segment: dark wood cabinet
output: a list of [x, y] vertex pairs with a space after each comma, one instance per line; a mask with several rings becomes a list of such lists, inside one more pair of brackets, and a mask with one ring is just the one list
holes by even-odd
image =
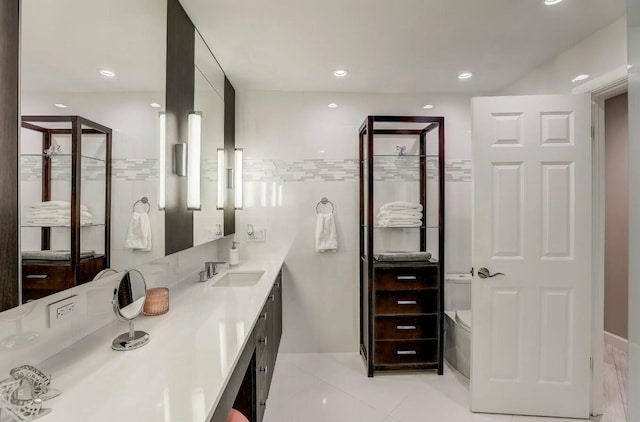
[[250, 340], [245, 347], [220, 401], [213, 414], [210, 422], [226, 422], [229, 411], [234, 408], [241, 412], [252, 422], [262, 422], [267, 405], [271, 382], [279, 348], [282, 331], [282, 275], [280, 271], [270, 293], [260, 313], [250, 337]]
[[[420, 116], [369, 116], [360, 128], [360, 350], [367, 367], [368, 376], [373, 376], [376, 371], [393, 370], [428, 369], [443, 373], [444, 266], [444, 118]], [[385, 206], [397, 201], [414, 204], [413, 221], [406, 222], [401, 218], [391, 224], [380, 217]], [[412, 254], [390, 261], [379, 255], [396, 251], [404, 251]], [[428, 260], [426, 252], [433, 254]]]
[[[68, 208], [50, 209], [41, 208], [39, 212], [45, 212], [45, 217], [29, 216], [29, 206], [21, 225], [22, 239], [22, 278], [22, 303], [33, 300], [92, 281], [96, 275], [110, 265], [111, 219], [111, 175], [112, 129], [80, 116], [21, 116], [21, 127], [32, 136], [36, 134], [41, 140], [38, 150], [22, 151], [22, 158], [40, 161], [41, 181], [37, 201], [47, 202], [57, 200], [67, 203]], [[44, 152], [56, 144], [61, 152], [49, 155]], [[36, 202], [36, 195], [32, 194], [25, 200]], [[38, 248], [33, 243], [33, 234], [37, 234]], [[65, 245], [66, 250], [54, 252], [61, 245]], [[27, 238], [32, 240], [27, 248]], [[85, 203], [90, 208], [82, 208]], [[23, 189], [23, 196], [28, 189]]]

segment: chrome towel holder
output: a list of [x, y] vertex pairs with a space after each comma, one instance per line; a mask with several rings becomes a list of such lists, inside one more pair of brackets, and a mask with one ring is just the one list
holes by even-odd
[[316, 213], [318, 214], [320, 213], [319, 210], [320, 205], [325, 205], [329, 204], [331, 207], [331, 214], [333, 214], [334, 210], [334, 204], [329, 200], [325, 197], [324, 197], [317, 203], [316, 208]]
[[148, 198], [145, 196], [143, 196], [143, 197], [135, 202], [133, 206], [133, 211], [135, 211], [135, 208], [137, 204], [141, 203], [147, 206], [147, 210], [144, 212], [149, 213], [150, 209], [150, 206]]

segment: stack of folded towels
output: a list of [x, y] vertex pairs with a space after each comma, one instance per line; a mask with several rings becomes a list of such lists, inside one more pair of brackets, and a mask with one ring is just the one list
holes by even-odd
[[[28, 206], [25, 215], [26, 223], [35, 225], [50, 226], [70, 226], [71, 222], [71, 206], [70, 202], [62, 201], [46, 201]], [[92, 223], [92, 216], [85, 205], [81, 205], [81, 225], [88, 225]]]
[[392, 202], [383, 205], [380, 209], [376, 217], [379, 226], [384, 227], [419, 227], [422, 225], [423, 209], [422, 205], [417, 203], [403, 202]]

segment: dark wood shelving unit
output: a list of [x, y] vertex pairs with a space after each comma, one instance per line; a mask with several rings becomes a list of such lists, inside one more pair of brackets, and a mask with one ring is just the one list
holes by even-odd
[[[444, 322], [444, 117], [414, 116], [367, 116], [359, 131], [360, 188], [360, 352], [366, 364], [368, 377], [378, 371], [436, 370], [438, 374], [443, 375]], [[376, 225], [375, 192], [374, 186], [381, 181], [375, 177], [376, 167], [375, 158], [387, 157], [417, 161], [418, 191], [416, 199], [423, 207], [422, 225], [418, 227], [380, 227]], [[376, 237], [383, 237], [395, 230], [418, 231], [419, 252], [430, 252], [438, 258], [427, 261], [376, 261], [373, 254], [385, 251], [378, 250]], [[389, 154], [373, 154], [376, 143], [386, 143], [397, 139], [405, 140], [410, 139], [418, 145], [418, 151], [413, 151], [413, 155]], [[428, 189], [427, 158], [437, 158], [437, 189]], [[437, 225], [428, 223], [428, 201], [437, 199]], [[430, 136], [429, 141], [437, 144], [437, 154], [428, 150], [427, 137], [433, 131], [437, 131], [437, 137]], [[428, 240], [437, 235], [437, 250], [427, 250]]]
[[[52, 227], [66, 227], [70, 239], [69, 260], [22, 259], [22, 301], [34, 300], [91, 281], [97, 273], [110, 266], [111, 175], [112, 129], [79, 116], [22, 116], [21, 123], [23, 128], [38, 132], [42, 135], [42, 151], [50, 147], [54, 135], [70, 135], [71, 153], [58, 155], [70, 157], [71, 162], [70, 211], [70, 224], [66, 226], [39, 226], [23, 225], [23, 227], [41, 227], [41, 251], [51, 250]], [[105, 204], [104, 223], [82, 226], [81, 221], [81, 199], [82, 159], [96, 160], [105, 163], [105, 185], [104, 198]], [[89, 257], [81, 257], [81, 230], [95, 230], [104, 229], [104, 253], [98, 253]], [[82, 135], [105, 135], [105, 147], [104, 158], [95, 158], [83, 156], [82, 145]], [[42, 154], [42, 201], [50, 201], [52, 197], [52, 159]]]

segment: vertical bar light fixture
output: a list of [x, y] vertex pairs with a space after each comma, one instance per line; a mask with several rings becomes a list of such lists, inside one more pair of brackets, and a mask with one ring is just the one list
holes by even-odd
[[189, 112], [188, 119], [188, 144], [189, 152], [187, 156], [188, 163], [187, 170], [187, 206], [189, 210], [201, 210], [201, 189], [200, 180], [201, 174], [200, 170], [201, 166], [201, 136], [202, 112]]
[[224, 209], [225, 201], [225, 153], [223, 148], [219, 148], [217, 151], [217, 204], [216, 206], [218, 210]]
[[243, 149], [238, 148], [234, 150], [235, 166], [235, 178], [234, 182], [235, 188], [235, 196], [234, 200], [235, 204], [235, 209], [243, 209], [243, 185], [242, 181], [243, 165]]
[[166, 173], [166, 116], [165, 112], [159, 112], [159, 140], [158, 138], [159, 145], [159, 191], [158, 206], [160, 210], [164, 210], [165, 208]]

